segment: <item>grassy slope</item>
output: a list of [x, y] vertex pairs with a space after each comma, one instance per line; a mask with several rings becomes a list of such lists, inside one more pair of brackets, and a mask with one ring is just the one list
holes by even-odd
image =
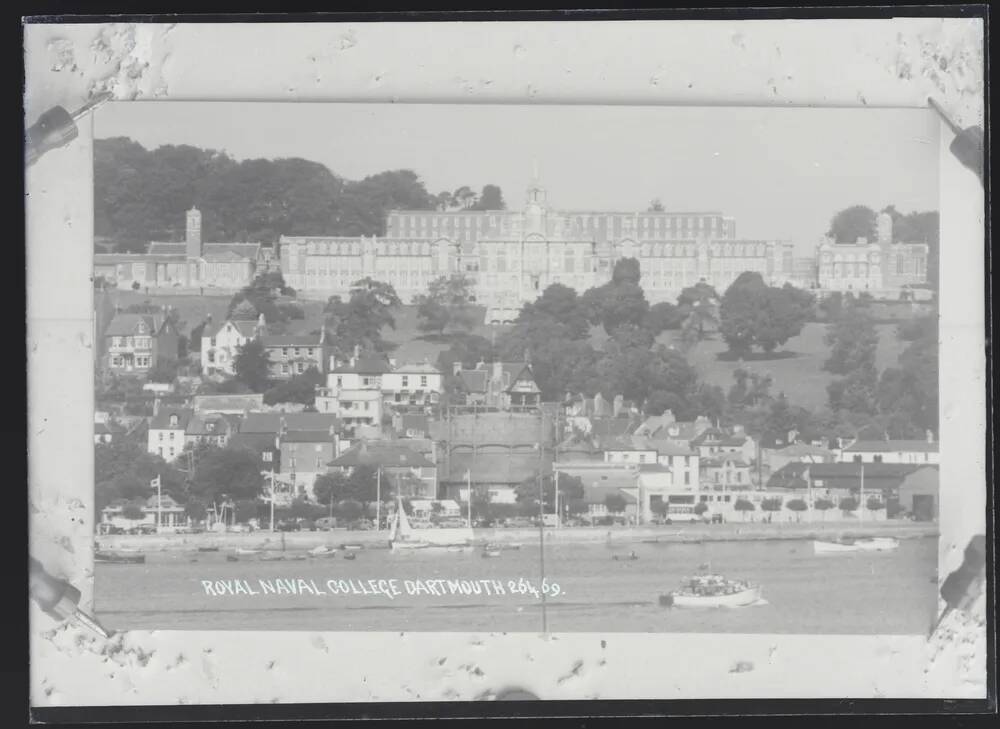
[[[823, 341], [826, 325], [809, 322], [799, 336], [790, 340], [775, 359], [749, 361], [742, 365], [755, 371], [770, 373], [774, 379], [774, 392], [784, 392], [791, 402], [810, 408], [822, 407], [827, 401], [826, 388], [834, 377], [821, 369], [827, 354], [827, 348]], [[417, 326], [416, 306], [405, 306], [395, 313], [397, 325], [395, 330], [386, 329], [384, 337], [398, 346], [391, 355], [400, 361], [419, 361], [426, 358], [433, 363], [441, 351], [447, 348], [447, 342], [424, 339]], [[118, 292], [119, 305], [123, 307], [148, 300], [154, 303], [170, 305], [178, 309], [185, 324], [184, 334], [203, 320], [206, 314], [211, 313], [215, 321], [223, 320], [230, 297], [170, 296], [149, 296], [136, 292]], [[732, 383], [732, 373], [741, 363], [717, 358], [725, 349], [725, 344], [715, 335], [693, 348], [689, 357], [703, 380], [728, 390]], [[880, 369], [896, 365], [898, 356], [906, 344], [896, 338], [894, 324], [879, 324], [880, 337], [877, 364]], [[300, 301], [307, 314], [306, 320], [292, 322], [291, 330], [307, 332], [318, 328], [322, 320], [322, 302]], [[471, 332], [490, 339], [491, 333], [488, 325], [479, 325]], [[600, 346], [605, 336], [602, 330], [595, 329], [592, 339], [595, 346]], [[678, 332], [665, 332], [658, 340], [669, 345]]]

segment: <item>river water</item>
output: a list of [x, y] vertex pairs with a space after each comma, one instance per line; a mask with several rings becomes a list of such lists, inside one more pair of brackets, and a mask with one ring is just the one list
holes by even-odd
[[[925, 634], [936, 615], [937, 539], [931, 538], [903, 539], [895, 552], [814, 555], [811, 541], [709, 542], [698, 544], [638, 544], [610, 547], [603, 544], [553, 544], [545, 547], [545, 574], [550, 593], [545, 600], [544, 617], [550, 632], [705, 632], [839, 634]], [[225, 552], [206, 553], [150, 552], [145, 564], [99, 564], [96, 569], [95, 608], [99, 619], [111, 629], [530, 632], [542, 630], [542, 597], [518, 591], [518, 585], [542, 586], [538, 544], [525, 543], [519, 550], [505, 550], [496, 558], [484, 559], [480, 551], [399, 554], [384, 550], [359, 550], [351, 561], [339, 554], [300, 561], [260, 561], [250, 556], [227, 562]], [[735, 609], [671, 609], [658, 606], [658, 595], [675, 588], [683, 576], [698, 572], [700, 567], [733, 578], [748, 579], [762, 585], [764, 604]], [[437, 596], [424, 589], [432, 580], [477, 581], [479, 594], [453, 594], [442, 583]], [[263, 593], [281, 578], [297, 592]], [[635, 550], [638, 560], [615, 560]], [[374, 594], [381, 585], [386, 594]]]

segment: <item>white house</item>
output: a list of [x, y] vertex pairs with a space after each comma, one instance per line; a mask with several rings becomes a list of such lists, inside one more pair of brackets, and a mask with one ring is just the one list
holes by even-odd
[[939, 443], [933, 440], [933, 434], [928, 431], [926, 440], [894, 440], [872, 441], [857, 441], [841, 450], [840, 462], [888, 463], [920, 465], [940, 463]]
[[233, 376], [234, 372], [233, 364], [240, 348], [261, 334], [265, 326], [262, 313], [258, 321], [238, 321], [228, 320], [216, 326], [209, 321], [203, 330], [200, 355], [202, 373], [207, 376], [219, 374]]
[[147, 444], [147, 450], [150, 454], [159, 455], [169, 462], [174, 460], [184, 451], [186, 430], [193, 415], [193, 410], [185, 408], [163, 408], [150, 419]]
[[442, 373], [434, 366], [425, 361], [417, 363], [403, 363], [396, 366], [389, 372], [384, 373], [381, 378], [381, 389], [387, 404], [397, 406], [426, 407], [437, 403], [442, 389]]

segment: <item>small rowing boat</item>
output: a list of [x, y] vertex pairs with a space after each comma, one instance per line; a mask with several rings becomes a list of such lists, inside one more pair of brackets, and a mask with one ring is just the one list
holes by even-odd
[[639, 556], [633, 551], [626, 555], [613, 555], [612, 558], [615, 561], [629, 561], [638, 560]]
[[491, 558], [498, 557], [502, 554], [500, 549], [487, 549], [483, 551], [482, 556], [484, 558]]
[[203, 547], [198, 547], [197, 552], [219, 552], [219, 546], [201, 546]]
[[261, 550], [255, 549], [238, 548], [234, 551], [236, 555], [244, 555], [242, 556], [256, 555], [261, 553]]

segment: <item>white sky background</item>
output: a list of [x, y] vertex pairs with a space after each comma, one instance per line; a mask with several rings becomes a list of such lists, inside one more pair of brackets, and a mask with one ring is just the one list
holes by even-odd
[[111, 102], [95, 112], [95, 138], [128, 136], [150, 149], [169, 143], [224, 150], [235, 159], [299, 157], [323, 163], [338, 175], [352, 180], [389, 169], [413, 168], [432, 193], [468, 185], [478, 192], [484, 184], [499, 184], [509, 208], [520, 208], [535, 158], [552, 208], [578, 210], [645, 210], [652, 198], [659, 198], [668, 211], [717, 211], [735, 217], [737, 237], [794, 240], [800, 254], [809, 253], [836, 211], [857, 203], [879, 209], [891, 203], [902, 212], [938, 209], [938, 122], [930, 110], [713, 107], [692, 107], [184, 102]]

